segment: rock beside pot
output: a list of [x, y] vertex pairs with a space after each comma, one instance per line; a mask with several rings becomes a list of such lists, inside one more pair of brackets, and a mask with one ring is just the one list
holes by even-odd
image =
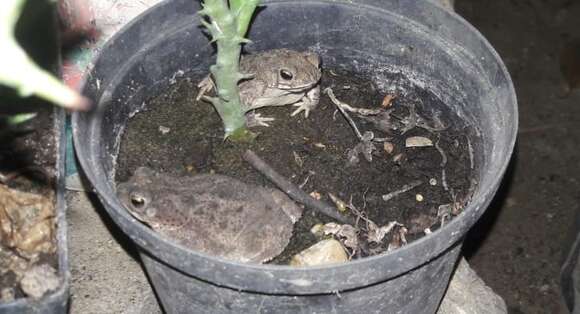
[[444, 298], [437, 313], [440, 314], [455, 314], [474, 313], [503, 314], [507, 313], [507, 307], [504, 300], [489, 287], [485, 283], [469, 265], [463, 257], [459, 263], [456, 269]]
[[349, 261], [345, 250], [340, 242], [334, 239], [326, 239], [315, 244], [294, 256], [290, 262], [290, 266], [302, 267], [323, 265], [341, 263]]

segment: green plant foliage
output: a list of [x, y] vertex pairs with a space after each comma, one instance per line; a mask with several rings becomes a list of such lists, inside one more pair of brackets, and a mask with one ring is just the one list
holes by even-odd
[[226, 138], [230, 137], [234, 140], [251, 140], [255, 137], [245, 126], [245, 110], [241, 103], [238, 82], [249, 76], [239, 72], [239, 64], [242, 44], [248, 42], [244, 37], [248, 29], [252, 17], [256, 8], [259, 4], [260, 0], [204, 0], [202, 4], [204, 9], [198, 12], [209, 20], [202, 20], [202, 24], [209, 30], [213, 40], [217, 45], [217, 63], [209, 68], [217, 86], [217, 97], [209, 99], [216, 109], [224, 124]]
[[88, 104], [87, 100], [76, 92], [62, 83], [50, 73], [38, 67], [20, 46], [14, 36], [15, 28], [26, 0], [0, 0], [0, 84], [13, 88], [18, 91], [20, 97], [26, 97], [34, 95], [64, 107], [72, 109], [84, 109]]

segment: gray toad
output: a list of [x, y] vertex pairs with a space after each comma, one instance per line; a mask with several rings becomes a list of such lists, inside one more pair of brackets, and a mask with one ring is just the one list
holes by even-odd
[[[307, 118], [310, 111], [319, 103], [320, 91], [319, 81], [321, 77], [320, 58], [315, 52], [301, 52], [285, 49], [277, 49], [243, 56], [240, 62], [240, 73], [252, 75], [250, 79], [244, 80], [239, 83], [241, 101], [246, 112], [263, 107], [272, 106], [280, 106], [292, 104], [298, 108], [293, 112], [292, 116], [304, 111]], [[274, 120], [271, 118], [262, 117], [258, 114], [249, 114], [248, 119], [248, 126], [254, 126], [258, 125], [268, 126], [266, 122]], [[213, 88], [213, 81], [209, 75], [199, 84], [200, 90], [196, 100], [201, 99], [205, 93]]]
[[284, 194], [277, 190], [247, 184], [233, 178], [221, 175], [210, 174], [182, 177], [175, 177], [154, 172], [150, 169], [142, 167], [137, 169], [128, 182], [119, 184], [118, 195], [123, 204], [134, 217], [150, 226], [154, 230], [188, 248], [208, 254], [239, 262], [258, 263], [267, 261], [280, 254], [288, 243], [293, 231], [293, 225], [301, 216], [302, 210]]

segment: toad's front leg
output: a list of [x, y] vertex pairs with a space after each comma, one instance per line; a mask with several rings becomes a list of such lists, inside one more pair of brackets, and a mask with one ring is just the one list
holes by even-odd
[[246, 125], [248, 128], [260, 126], [265, 127], [269, 127], [268, 123], [273, 121], [276, 119], [274, 118], [261, 116], [261, 114], [257, 113], [253, 110], [248, 112], [245, 115], [246, 121]]
[[303, 110], [305, 114], [305, 118], [308, 118], [310, 110], [312, 110], [316, 107], [319, 102], [320, 98], [320, 86], [316, 86], [316, 87], [307, 92], [301, 100], [292, 105], [298, 107], [294, 112], [292, 112], [291, 116], [295, 116]]

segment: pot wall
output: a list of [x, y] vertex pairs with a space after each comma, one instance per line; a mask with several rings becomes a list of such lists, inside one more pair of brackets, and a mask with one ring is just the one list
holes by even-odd
[[292, 295], [278, 295], [240, 291], [206, 282], [194, 277], [190, 277], [146, 254], [140, 254], [164, 310], [169, 313], [240, 313], [244, 312], [253, 313], [415, 313], [434, 313], [442, 299], [456, 261], [461, 250], [461, 246], [457, 245], [446, 253], [436, 258], [424, 266], [411, 271], [402, 276], [378, 284], [327, 294], [319, 294], [302, 296]]

